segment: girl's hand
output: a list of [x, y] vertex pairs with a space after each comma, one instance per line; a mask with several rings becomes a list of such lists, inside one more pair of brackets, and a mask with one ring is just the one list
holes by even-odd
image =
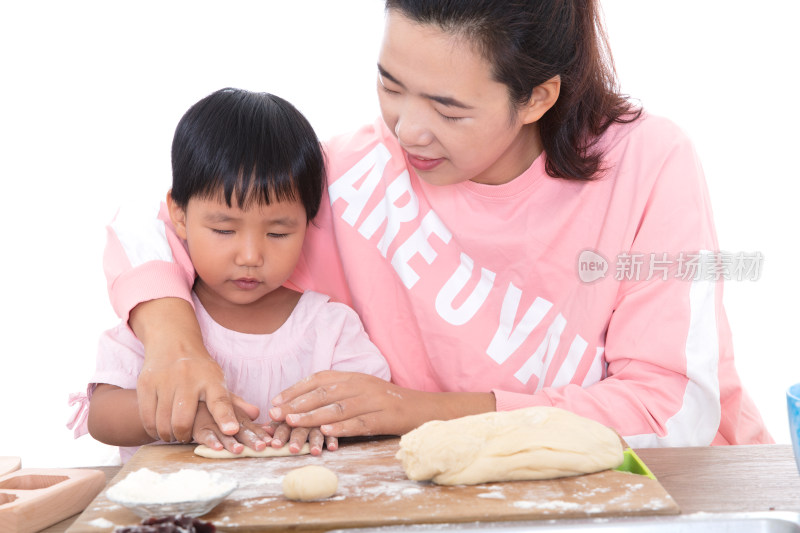
[[301, 427], [293, 428], [285, 423], [281, 422], [272, 422], [265, 428], [268, 434], [273, 436], [271, 446], [275, 448], [281, 448], [287, 441], [289, 445], [289, 450], [293, 453], [299, 452], [306, 440], [308, 441], [311, 455], [317, 456], [321, 454], [324, 445], [329, 451], [334, 451], [338, 449], [338, 438], [333, 436], [324, 436], [318, 427], [309, 428]]
[[274, 407], [268, 412], [271, 420], [282, 421], [293, 428], [306, 427], [319, 427], [324, 436], [336, 436], [401, 435], [430, 420], [444, 420], [496, 410], [494, 393], [434, 393], [417, 391], [400, 387], [373, 376], [355, 372], [323, 371], [302, 380], [284, 391], [272, 401]]
[[197, 407], [192, 436], [197, 443], [204, 444], [210, 448], [218, 451], [224, 449], [236, 454], [242, 453], [245, 446], [257, 451], [265, 449], [270, 439], [265, 428], [253, 422], [242, 409], [234, 408], [235, 415], [239, 421], [240, 427], [239, 431], [233, 436], [223, 433], [217, 425], [205, 402], [199, 402]]

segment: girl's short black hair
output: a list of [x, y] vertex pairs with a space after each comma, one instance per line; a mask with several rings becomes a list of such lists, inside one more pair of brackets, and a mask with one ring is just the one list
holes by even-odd
[[235, 201], [238, 207], [245, 208], [254, 202], [266, 204], [276, 201], [300, 201], [304, 206], [309, 223], [316, 215], [320, 205], [325, 179], [325, 162], [319, 141], [309, 122], [292, 104], [270, 93], [259, 93], [233, 88], [225, 88], [212, 93], [195, 104], [185, 113], [177, 125], [172, 144], [173, 181], [171, 194], [174, 202], [184, 209], [192, 197], [207, 199], [223, 197], [229, 207]]

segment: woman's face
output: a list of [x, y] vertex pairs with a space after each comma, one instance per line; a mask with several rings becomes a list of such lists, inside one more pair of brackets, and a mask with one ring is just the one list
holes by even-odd
[[515, 110], [511, 104], [506, 86], [492, 79], [490, 65], [465, 38], [444, 32], [437, 27], [413, 22], [398, 12], [390, 11], [387, 15], [385, 32], [378, 63], [378, 92], [383, 119], [406, 153], [408, 161], [422, 180], [434, 185], [446, 185], [471, 180], [478, 183], [501, 184], [512, 180], [526, 170], [542, 151], [536, 124], [528, 119], [523, 110]]

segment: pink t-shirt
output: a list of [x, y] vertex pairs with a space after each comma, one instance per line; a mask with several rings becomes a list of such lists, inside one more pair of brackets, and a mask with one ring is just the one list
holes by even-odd
[[[632, 124], [611, 126], [597, 144], [605, 153], [605, 176], [590, 182], [567, 181], [546, 175], [544, 153], [520, 177], [500, 186], [470, 182], [440, 187], [420, 181], [382, 120], [327, 144], [329, 186], [319, 215], [308, 232], [303, 255], [291, 281], [300, 288], [318, 290], [352, 306], [360, 314], [366, 329], [389, 363], [395, 384], [425, 391], [494, 391], [499, 411], [540, 404], [561, 407], [612, 426], [637, 447], [772, 442], [755, 406], [743, 390], [734, 366], [731, 336], [723, 308], [718, 246], [703, 172], [691, 142], [674, 124], [649, 114]], [[106, 265], [112, 302], [122, 318], [139, 302], [162, 296], [188, 297], [192, 268], [162, 211], [161, 221], [118, 218], [110, 227]], [[160, 247], [142, 247], [146, 227], [163, 234]]]
[[[246, 334], [227, 329], [215, 322], [192, 292], [192, 298], [206, 347], [211, 355], [220, 365], [224, 373], [228, 389], [259, 408], [261, 412], [256, 422], [262, 424], [269, 422], [267, 414], [272, 398], [287, 387], [316, 372], [324, 370], [336, 370], [368, 373], [387, 380], [391, 377], [388, 366], [376, 347], [369, 339], [356, 313], [346, 305], [329, 301], [329, 297], [308, 290], [301, 297], [296, 307], [285, 323], [272, 334]], [[126, 325], [121, 324], [102, 335], [99, 344], [96, 369], [86, 393], [75, 397], [79, 404], [78, 419], [74, 425], [76, 438], [88, 432], [87, 425], [88, 403], [96, 384], [102, 383], [114, 385], [126, 389], [135, 389], [138, 376], [144, 361], [144, 348]], [[138, 448], [120, 448], [122, 460], [126, 461]]]

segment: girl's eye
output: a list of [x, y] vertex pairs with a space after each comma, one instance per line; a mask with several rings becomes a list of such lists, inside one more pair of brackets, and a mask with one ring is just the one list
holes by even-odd
[[397, 91], [390, 89], [385, 85], [383, 76], [379, 74], [378, 78], [379, 84], [382, 90], [387, 93], [392, 95], [399, 94], [399, 91]]
[[281, 239], [289, 236], [290, 235], [286, 233], [280, 234], [282, 233], [267, 233], [268, 237]]
[[211, 228], [212, 230], [212, 232], [223, 235], [230, 235], [234, 233], [233, 230], [226, 230]]
[[380, 86], [383, 91], [389, 94], [395, 95], [400, 93], [397, 91], [391, 90], [381, 83]]
[[438, 114], [444, 119], [448, 121], [457, 121], [462, 120], [463, 117], [456, 117], [445, 115], [440, 112], [437, 111]]

